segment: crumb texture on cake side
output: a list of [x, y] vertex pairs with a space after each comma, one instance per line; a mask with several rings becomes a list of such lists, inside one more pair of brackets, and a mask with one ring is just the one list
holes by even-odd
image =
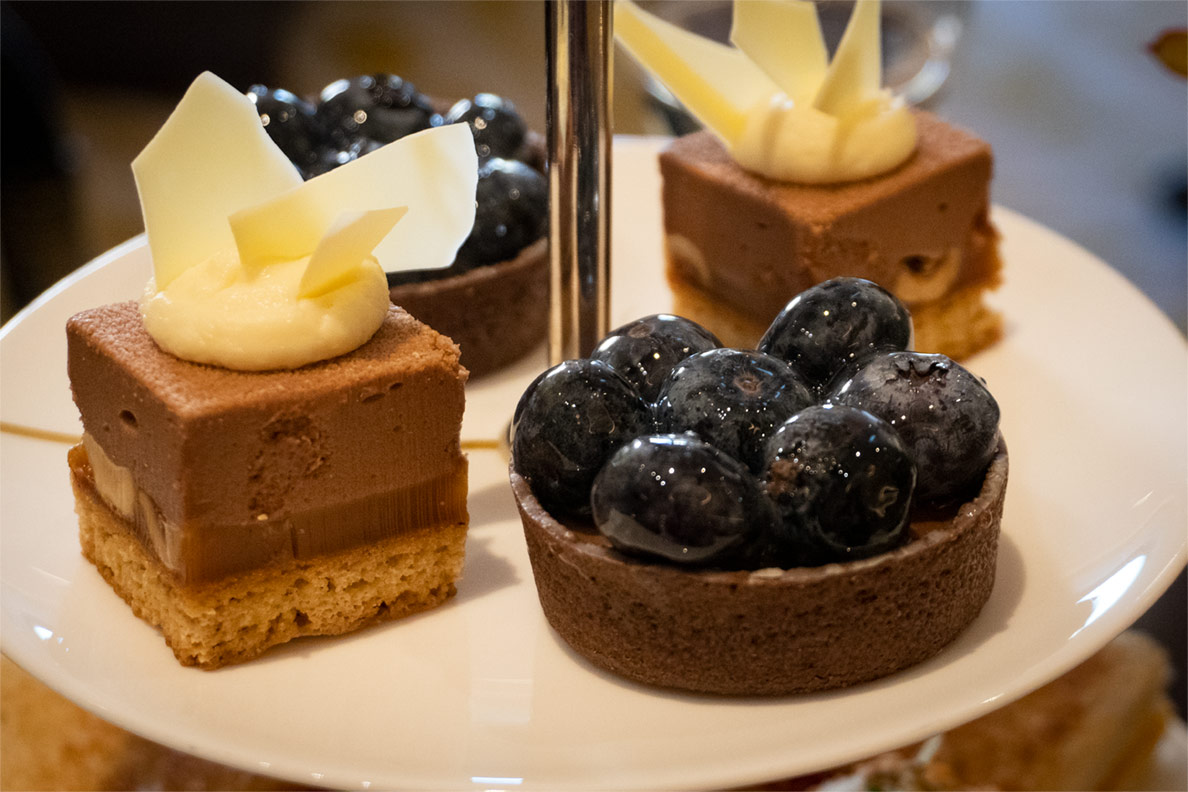
[[1150, 638], [1134, 631], [1125, 633], [1076, 668], [1017, 702], [952, 731], [942, 742], [935, 758], [967, 783], [991, 783], [1004, 790], [1051, 789], [1132, 789], [1140, 777], [1172, 711], [1165, 692], [1170, 670], [1165, 652]]
[[[1184, 788], [1166, 785], [1172, 781], [1157, 754], [1157, 747], [1183, 737], [1183, 727], [1168, 729], [1175, 720], [1166, 688], [1171, 670], [1166, 652], [1148, 635], [1133, 629], [1121, 634], [1077, 667], [1017, 700], [926, 741], [810, 776], [761, 785], [761, 789], [847, 790], [852, 789], [999, 790], [1006, 792], [1033, 790], [1140, 790]], [[1171, 771], [1172, 777], [1185, 778], [1184, 767]], [[1172, 753], [1182, 763], [1183, 746]], [[1163, 784], [1153, 780], [1164, 775]]]
[[4, 656], [0, 663], [0, 789], [55, 792], [71, 790], [86, 792], [137, 790], [227, 790], [304, 790], [313, 788], [212, 762], [148, 740], [115, 726], [56, 693]]

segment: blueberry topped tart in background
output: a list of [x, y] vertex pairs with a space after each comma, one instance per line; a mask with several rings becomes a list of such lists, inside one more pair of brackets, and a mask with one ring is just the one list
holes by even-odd
[[669, 315], [648, 316], [612, 331], [586, 359], [567, 361], [539, 375], [520, 399], [513, 422], [511, 477], [543, 610], [551, 625], [577, 652], [597, 665], [640, 683], [699, 692], [739, 695], [779, 695], [850, 686], [892, 674], [937, 654], [977, 616], [992, 591], [1009, 458], [999, 429], [999, 406], [981, 379], [943, 355], [914, 352], [912, 318], [898, 298], [868, 280], [839, 277], [812, 287], [789, 301], [754, 349], [723, 348], [714, 335], [692, 321]]
[[462, 362], [474, 377], [501, 368], [542, 343], [547, 329], [547, 312], [540, 309], [548, 300], [547, 257], [548, 194], [545, 147], [542, 136], [529, 129], [512, 102], [493, 93], [484, 93], [449, 104], [423, 94], [409, 81], [388, 73], [337, 80], [325, 87], [314, 101], [304, 99], [285, 89], [254, 85], [248, 91], [270, 136], [307, 179], [336, 168], [401, 137], [444, 124], [467, 123], [473, 133], [479, 161], [475, 225], [450, 268], [388, 273], [392, 301], [449, 337], [462, 348]]

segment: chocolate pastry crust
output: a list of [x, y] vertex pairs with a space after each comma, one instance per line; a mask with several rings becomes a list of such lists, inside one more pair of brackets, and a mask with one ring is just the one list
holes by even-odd
[[550, 624], [573, 649], [594, 664], [638, 683], [701, 693], [772, 696], [835, 689], [881, 678], [928, 659], [952, 641], [981, 611], [994, 585], [999, 532], [1008, 474], [1007, 448], [1001, 439], [978, 495], [940, 519], [913, 519], [911, 540], [904, 546], [875, 558], [811, 568], [749, 571], [691, 571], [632, 559], [616, 551], [589, 525], [562, 525], [541, 507], [524, 479], [512, 470], [511, 481], [522, 520], [541, 605]]
[[477, 267], [465, 273], [436, 280], [399, 285], [390, 289], [391, 300], [416, 318], [449, 338], [461, 348], [462, 363], [474, 378], [501, 368], [535, 349], [543, 341], [547, 329], [548, 311], [544, 309], [548, 302], [548, 238], [541, 238], [522, 250], [516, 258], [509, 261]]

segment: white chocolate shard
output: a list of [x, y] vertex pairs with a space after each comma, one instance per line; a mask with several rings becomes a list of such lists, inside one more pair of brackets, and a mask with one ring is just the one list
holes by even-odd
[[882, 79], [880, 29], [880, 0], [857, 0], [815, 101], [816, 108], [836, 117], [844, 117], [861, 110], [879, 97]]
[[616, 36], [628, 51], [665, 84], [685, 107], [719, 138], [740, 167], [775, 180], [811, 184], [841, 183], [873, 177], [894, 169], [910, 157], [916, 146], [915, 119], [905, 103], [881, 87], [879, 0], [858, 0], [832, 62], [826, 56], [814, 5], [800, 0], [735, 0], [732, 39], [737, 47], [725, 47], [644, 12], [628, 0], [615, 0]]
[[407, 213], [407, 206], [358, 212], [343, 212], [319, 243], [311, 256], [298, 288], [297, 296], [300, 300], [330, 291], [371, 255], [373, 250]]
[[725, 139], [732, 139], [741, 133], [747, 112], [780, 88], [741, 51], [697, 35], [643, 11], [627, 0], [615, 0], [615, 36], [628, 52], [653, 72], [697, 119]]
[[472, 136], [467, 124], [455, 124], [414, 133], [317, 177], [284, 194], [231, 215], [230, 222], [242, 261], [247, 265], [311, 255], [342, 212], [408, 206], [408, 214], [373, 252], [385, 271], [449, 267], [474, 224], [478, 164]]
[[366, 342], [382, 324], [391, 306], [382, 262], [390, 269], [447, 267], [474, 225], [478, 164], [472, 135], [466, 123], [436, 128], [403, 138], [306, 183], [267, 134], [250, 99], [210, 73], [197, 78], [167, 122], [133, 164], [155, 270], [140, 304], [146, 329], [161, 348], [185, 360], [243, 370], [293, 368], [347, 353]]
[[768, 75], [796, 104], [811, 105], [820, 87], [828, 67], [828, 55], [814, 4], [808, 0], [750, 0], [734, 4], [730, 41]]
[[300, 174], [265, 132], [253, 103], [229, 84], [206, 71], [193, 82], [167, 121], [132, 163], [158, 288], [164, 288], [185, 270], [235, 245], [228, 218], [233, 212], [267, 200], [303, 183]]

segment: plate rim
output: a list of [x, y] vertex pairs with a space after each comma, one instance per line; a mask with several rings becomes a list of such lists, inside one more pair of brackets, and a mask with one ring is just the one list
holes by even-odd
[[[965, 712], [960, 722], [974, 718], [1024, 695], [1032, 689], [1063, 673], [1088, 656], [1085, 646], [1098, 650], [1154, 603], [1172, 582], [1188, 560], [1188, 539], [1181, 541], [1178, 550], [1136, 600], [1142, 604], [1128, 620], [1115, 610], [1102, 617], [1104, 624], [1089, 632], [1075, 650], [1071, 648], [1073, 641], [1067, 641], [1039, 667], [1045, 667], [1044, 678], [1027, 689], [1014, 691], [1010, 697], [1001, 696], [983, 701], [975, 713]], [[66, 675], [48, 679], [21, 659], [23, 649], [11, 652], [13, 645], [6, 628], [0, 634], [5, 654], [49, 687], [109, 721], [143, 737], [227, 764], [261, 773], [258, 762], [244, 761], [240, 752], [212, 752], [209, 748], [183, 739], [163, 740], [160, 733], [144, 727], [141, 721], [108, 706], [105, 701], [96, 701], [82, 680]], [[1123, 284], [1181, 340], [1181, 348], [1188, 348], [1188, 342], [1170, 319], [1156, 304], [1116, 270], [1084, 247], [1020, 213], [995, 205], [991, 216], [1027, 226], [1034, 233], [1046, 234], [1072, 247], [1119, 283]], [[55, 296], [99, 269], [121, 259], [145, 244], [142, 233], [102, 254], [56, 284], [19, 312], [0, 331], [0, 340], [5, 340], [14, 328]], [[732, 773], [728, 779], [701, 776], [692, 786], [716, 786], [768, 780], [780, 776], [766, 770], [743, 777]], [[307, 774], [295, 776], [287, 772], [282, 777], [311, 782]], [[429, 779], [410, 779], [407, 783], [413, 786], [436, 786], [418, 783]], [[645, 138], [641, 144], [645, 149], [656, 142]], [[8, 621], [8, 607], [3, 607], [4, 620]], [[1115, 630], [1119, 620], [1127, 622]], [[525, 783], [520, 789], [533, 785]]]

